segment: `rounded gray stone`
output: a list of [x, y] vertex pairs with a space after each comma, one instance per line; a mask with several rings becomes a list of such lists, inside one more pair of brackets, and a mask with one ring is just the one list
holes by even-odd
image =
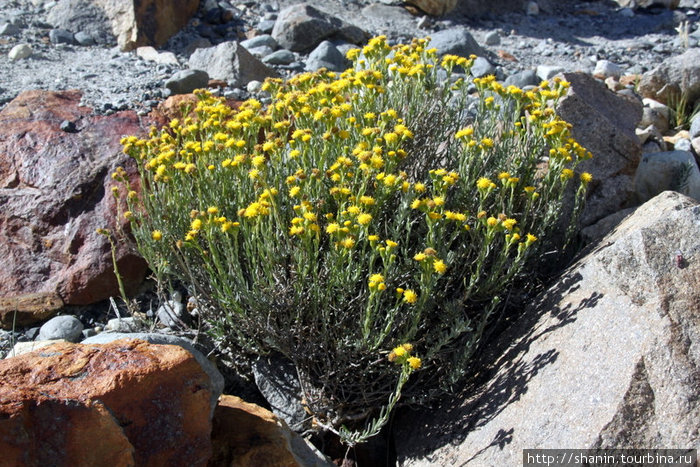
[[182, 70], [176, 73], [170, 78], [165, 83], [166, 88], [170, 90], [174, 94], [187, 94], [199, 88], [204, 88], [208, 85], [209, 77], [207, 71], [199, 70], [187, 69], [189, 70]]
[[63, 315], [54, 317], [41, 326], [37, 340], [49, 340], [64, 339], [71, 342], [77, 342], [82, 335], [83, 325], [80, 320], [73, 316], [67, 315]]

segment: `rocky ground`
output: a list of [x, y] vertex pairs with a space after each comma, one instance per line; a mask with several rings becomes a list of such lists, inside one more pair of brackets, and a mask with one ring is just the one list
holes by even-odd
[[[651, 8], [633, 11], [608, 1], [561, 1], [533, 15], [523, 11], [489, 15], [476, 19], [465, 16], [468, 12], [457, 10], [444, 17], [415, 16], [388, 0], [378, 3], [365, 0], [335, 0], [318, 4], [322, 9], [362, 28], [371, 35], [385, 34], [393, 41], [406, 41], [460, 25], [467, 27], [486, 54], [498, 77], [502, 79], [519, 72], [545, 66], [560, 67], [568, 71], [594, 71], [597, 61], [607, 60], [621, 66], [625, 73], [643, 73], [671, 55], [682, 52], [685, 46], [676, 29], [685, 20], [690, 24], [689, 47], [697, 44], [695, 23], [700, 15], [700, 2], [684, 0], [678, 10]], [[296, 2], [290, 0], [261, 2], [203, 1], [197, 15], [160, 50], [174, 53], [175, 57], [159, 63], [142, 59], [134, 52], [121, 52], [105, 31], [88, 22], [77, 24], [84, 29], [72, 31], [85, 46], [71, 37], [63, 37], [52, 24], [60, 24], [60, 15], [54, 11], [58, 2], [37, 0], [8, 0], [0, 11], [0, 24], [10, 23], [0, 29], [0, 56], [7, 57], [12, 48], [19, 44], [28, 44], [33, 54], [24, 60], [0, 60], [0, 109], [25, 89], [59, 90], [78, 89], [84, 91], [84, 103], [103, 113], [133, 108], [144, 114], [171, 92], [163, 85], [175, 72], [188, 68], [189, 55], [198, 46], [243, 39], [256, 33], [269, 33], [280, 10]], [[295, 53], [291, 64], [271, 66], [285, 75], [303, 70], [310, 56], [304, 53]], [[240, 98], [246, 95], [245, 89], [228, 88], [223, 91]]]

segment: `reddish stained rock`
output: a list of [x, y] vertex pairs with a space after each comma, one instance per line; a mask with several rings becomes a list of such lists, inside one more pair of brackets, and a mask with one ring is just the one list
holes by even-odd
[[0, 328], [12, 329], [13, 326], [20, 327], [27, 326], [46, 319], [56, 314], [64, 305], [60, 297], [55, 293], [37, 293], [13, 297], [0, 297]]
[[[57, 344], [0, 362], [0, 423], [0, 465], [33, 465], [81, 466], [96, 465], [205, 466], [211, 454], [209, 407], [210, 403], [209, 378], [191, 354], [179, 346], [155, 345], [139, 340], [118, 340], [106, 345]], [[93, 457], [102, 455], [97, 462], [89, 462]]]
[[308, 466], [322, 466], [331, 465], [316, 455], [300, 436], [287, 427], [286, 423], [269, 411], [254, 404], [250, 404], [235, 396], [222, 395], [214, 414], [212, 437], [213, 455], [209, 462], [209, 467], [230, 466], [243, 467], [272, 466], [285, 467]]
[[[122, 165], [133, 175], [136, 170], [130, 159], [121, 153], [120, 138], [125, 135], [143, 133], [138, 116], [130, 111], [104, 116], [93, 115], [91, 109], [79, 106], [81, 95], [79, 91], [50, 92], [46, 91], [29, 91], [21, 94], [0, 112], [0, 204], [4, 208], [0, 213], [0, 255], [4, 260], [4, 266], [0, 271], [0, 297], [13, 297], [36, 293], [57, 293], [65, 304], [91, 304], [118, 293], [117, 281], [113, 273], [110, 244], [106, 238], [96, 233], [97, 228], [107, 228], [114, 231], [127, 227], [116, 223], [116, 201], [110, 190], [116, 184], [109, 178], [116, 166]], [[123, 243], [117, 248], [117, 263], [128, 293], [134, 291], [142, 281], [146, 270], [146, 263]], [[74, 121], [78, 132], [68, 133], [59, 130], [62, 120]]]

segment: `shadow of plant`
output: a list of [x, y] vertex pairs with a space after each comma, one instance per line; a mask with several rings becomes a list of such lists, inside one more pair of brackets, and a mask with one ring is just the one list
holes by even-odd
[[[533, 343], [550, 333], [576, 321], [579, 312], [594, 307], [603, 295], [596, 292], [578, 302], [560, 306], [564, 298], [579, 289], [582, 276], [576, 272], [564, 275], [557, 285], [540, 295], [511, 326], [490, 341], [482, 344], [482, 354], [477, 357], [467, 374], [474, 375], [458, 394], [441, 399], [430, 408], [407, 410], [398, 413], [394, 422], [396, 439], [400, 458], [424, 456], [441, 447], [448, 445], [460, 445], [472, 431], [486, 425], [513, 403], [519, 400], [528, 390], [528, 384], [543, 369], [557, 360], [559, 352], [555, 347], [533, 357], [527, 356]], [[513, 441], [515, 427], [502, 427], [491, 443], [473, 455], [466, 464], [487, 450], [495, 447], [502, 449]]]

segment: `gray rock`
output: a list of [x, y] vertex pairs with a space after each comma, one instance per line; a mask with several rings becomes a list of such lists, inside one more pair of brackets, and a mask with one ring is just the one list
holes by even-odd
[[51, 43], [56, 44], [76, 44], [75, 38], [72, 32], [64, 29], [52, 29], [49, 33]]
[[539, 14], [540, 13], [540, 9], [538, 3], [534, 1], [528, 1], [525, 6], [525, 13], [529, 16], [535, 16]]
[[210, 378], [211, 384], [211, 414], [213, 415], [219, 396], [223, 393], [225, 381], [223, 377], [214, 364], [205, 357], [201, 352], [194, 348], [191, 342], [184, 338], [175, 336], [153, 333], [103, 333], [90, 337], [81, 342], [84, 344], [105, 344], [116, 340], [125, 338], [134, 339], [140, 339], [153, 344], [168, 345], [176, 345], [185, 349], [191, 353]]
[[253, 48], [261, 47], [262, 46], [266, 46], [274, 50], [278, 47], [277, 41], [269, 34], [263, 34], [240, 42], [240, 46], [241, 45], [250, 51]]
[[5, 22], [7, 23], [0, 24], [0, 36], [12, 36], [16, 35], [20, 33], [20, 28], [13, 24], [9, 22]]
[[486, 45], [493, 46], [499, 45], [501, 42], [500, 35], [498, 31], [494, 30], [495, 31], [491, 31], [484, 36], [484, 42]]
[[286, 49], [280, 49], [266, 56], [262, 59], [263, 63], [274, 65], [288, 65], [296, 60], [294, 53]]
[[368, 37], [366, 33], [356, 26], [349, 24], [338, 18], [321, 11], [309, 4], [304, 3], [290, 6], [280, 12], [272, 32], [272, 36], [281, 47], [298, 52], [307, 51], [315, 47], [323, 40], [332, 36], [357, 44], [362, 42]]
[[624, 71], [622, 67], [610, 61], [606, 60], [598, 60], [593, 73], [595, 77], [606, 78], [611, 77], [618, 78], [622, 75]]
[[482, 57], [477, 57], [474, 61], [472, 66], [471, 71], [472, 76], [477, 77], [483, 77], [489, 75], [495, 75], [496, 71], [495, 66], [490, 63], [486, 58]]
[[315, 71], [321, 68], [326, 68], [332, 71], [343, 71], [349, 66], [349, 62], [341, 52], [329, 41], [322, 41], [310, 54], [306, 62], [306, 69], [310, 71]]
[[606, 216], [595, 223], [582, 229], [580, 234], [585, 246], [601, 240], [607, 235], [628, 216], [634, 212], [636, 208], [628, 208]]
[[505, 79], [505, 86], [512, 85], [523, 88], [527, 86], [536, 86], [540, 81], [535, 71], [533, 70], [525, 70], [520, 72], [513, 74], [509, 76]]
[[40, 331], [38, 336], [38, 340], [50, 340], [63, 339], [72, 342], [77, 342], [80, 338], [84, 327], [80, 320], [74, 316], [66, 315], [54, 317], [41, 326]]
[[68, 343], [69, 341], [62, 339], [55, 339], [53, 340], [41, 340], [26, 342], [17, 342], [12, 349], [8, 353], [4, 358], [9, 358], [31, 352], [42, 348], [51, 345], [58, 343]]
[[409, 23], [414, 21], [414, 17], [404, 8], [401, 6], [394, 6], [377, 3], [372, 3], [361, 10], [362, 15], [373, 23], [380, 22], [386, 23], [390, 22], [394, 24], [399, 23]]
[[431, 39], [430, 46], [436, 48], [439, 55], [451, 54], [464, 57], [468, 57], [473, 54], [479, 56], [485, 55], [484, 50], [478, 44], [466, 28], [459, 28], [445, 29], [431, 35]]
[[275, 20], [262, 20], [256, 25], [256, 29], [262, 33], [266, 34], [270, 34], [274, 28]]
[[170, 52], [158, 52], [154, 47], [150, 46], [144, 46], [136, 48], [136, 55], [147, 61], [154, 62], [158, 64], [166, 64], [178, 66], [179, 64], [178, 60], [174, 53]]
[[165, 83], [166, 88], [170, 90], [173, 95], [180, 94], [187, 94], [199, 88], [206, 88], [209, 80], [209, 76], [206, 71], [191, 69], [179, 71], [169, 78]]
[[558, 103], [557, 112], [560, 117], [573, 125], [572, 132], [573, 137], [593, 154], [593, 158], [583, 162], [578, 166], [579, 170], [591, 173], [595, 177], [588, 190], [588, 199], [580, 218], [582, 227], [592, 224], [604, 217], [625, 208], [629, 207], [634, 200], [634, 191], [633, 175], [641, 156], [641, 145], [635, 131], [642, 114], [642, 104], [636, 98], [630, 98], [614, 93], [606, 88], [605, 84], [584, 73], [565, 73], [563, 78], [571, 83], [570, 92]]
[[186, 308], [182, 301], [182, 295], [176, 291], [172, 293], [171, 298], [158, 308], [156, 315], [159, 321], [166, 326], [175, 329], [182, 327], [188, 317]]
[[636, 9], [641, 8], [647, 8], [653, 6], [661, 6], [669, 8], [674, 8], [678, 7], [680, 0], [614, 0], [617, 4], [624, 8]]
[[277, 76], [275, 72], [266, 66], [236, 42], [228, 41], [211, 48], [198, 49], [189, 57], [189, 68], [206, 71], [211, 79], [219, 79], [227, 81], [233, 87], [244, 86], [251, 80], [264, 81], [265, 78]]
[[261, 59], [269, 55], [274, 51], [271, 47], [262, 45], [264, 46], [256, 47], [247, 49], [253, 56], [259, 59]]
[[123, 318], [118, 318], [110, 319], [105, 327], [105, 331], [115, 333], [136, 333], [140, 331], [145, 328], [143, 321], [139, 319], [132, 317], [127, 317]]
[[74, 36], [75, 39], [78, 44], [83, 46], [87, 46], [94, 45], [96, 42], [94, 38], [90, 33], [83, 31], [78, 31]]
[[562, 67], [557, 65], [539, 65], [536, 69], [536, 75], [542, 80], [547, 80], [551, 79], [558, 74], [562, 73], [566, 70]]
[[250, 93], [256, 93], [260, 91], [263, 84], [259, 81], [254, 81], [256, 80], [249, 82], [246, 87], [246, 90]]
[[689, 132], [691, 139], [700, 136], [700, 111], [693, 116], [693, 117], [691, 121]]
[[71, 31], [79, 31], [85, 34], [89, 34], [95, 41], [101, 44], [112, 44], [117, 42], [112, 30], [109, 19], [107, 17], [104, 10], [99, 6], [97, 2], [90, 0], [62, 0], [56, 4], [56, 6], [50, 9], [47, 15], [47, 22], [55, 28]]
[[688, 151], [688, 152], [692, 151], [692, 144], [690, 139], [684, 138], [680, 138], [675, 142], [674, 147], [673, 146], [674, 151]]
[[642, 118], [638, 125], [643, 128], [650, 126], [654, 126], [659, 132], [664, 133], [669, 130], [669, 121], [670, 111], [668, 107], [650, 99], [644, 99], [644, 105]]
[[301, 388], [299, 384], [295, 367], [291, 362], [281, 357], [260, 357], [253, 365], [252, 369], [256, 385], [269, 404], [274, 413], [285, 421], [289, 427], [296, 431], [304, 428], [308, 421], [309, 417], [301, 404]]
[[483, 382], [455, 401], [441, 401], [439, 408], [400, 415], [395, 419], [398, 464], [407, 467], [443, 465], [496, 466], [521, 465], [525, 447], [556, 448], [568, 446], [602, 449], [639, 447], [658, 448], [698, 445], [697, 421], [700, 416], [698, 393], [700, 358], [700, 288], [697, 281], [700, 276], [700, 208], [692, 199], [667, 191], [640, 207], [589, 253], [522, 311], [514, 324], [489, 345], [482, 356]]
[[686, 195], [700, 201], [700, 172], [691, 151], [673, 151], [648, 154], [643, 156], [635, 174], [635, 189], [639, 201], [644, 202], [661, 193], [670, 190]]
[[700, 98], [700, 48], [691, 48], [682, 54], [674, 56], [665, 60], [657, 67], [643, 74], [638, 87], [638, 91], [642, 96], [656, 100], [663, 103], [669, 103], [669, 99], [678, 98], [684, 94], [689, 103], [693, 103]]

